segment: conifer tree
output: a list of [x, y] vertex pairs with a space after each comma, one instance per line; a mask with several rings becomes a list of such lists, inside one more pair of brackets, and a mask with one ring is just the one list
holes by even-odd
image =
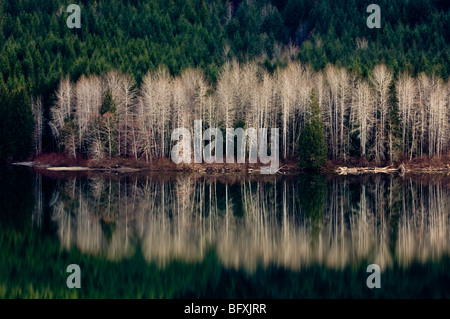
[[117, 118], [116, 114], [117, 108], [112, 96], [111, 90], [112, 89], [108, 88], [103, 102], [100, 108], [101, 120], [100, 118], [99, 127], [100, 135], [105, 146], [106, 152], [110, 158], [116, 153], [117, 141]]
[[299, 151], [300, 165], [308, 169], [317, 170], [326, 164], [327, 154], [327, 146], [325, 140], [325, 128], [320, 116], [320, 108], [315, 90], [313, 89], [310, 96], [310, 111], [309, 118], [304, 128], [301, 133], [299, 141]]

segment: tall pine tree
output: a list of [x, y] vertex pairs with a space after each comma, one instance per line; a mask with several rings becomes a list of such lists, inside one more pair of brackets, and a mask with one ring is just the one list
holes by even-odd
[[318, 99], [315, 90], [313, 89], [310, 96], [310, 106], [309, 119], [301, 133], [299, 141], [299, 153], [300, 165], [305, 168], [308, 169], [316, 170], [322, 167], [326, 164], [327, 156], [327, 145], [325, 139], [325, 127], [323, 122], [320, 117], [320, 109]]

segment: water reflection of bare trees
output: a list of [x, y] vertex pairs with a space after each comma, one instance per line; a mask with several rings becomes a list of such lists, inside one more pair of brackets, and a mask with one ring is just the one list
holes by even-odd
[[405, 213], [400, 217], [399, 228], [399, 238], [403, 238], [397, 242], [397, 248], [399, 252], [399, 259], [402, 264], [407, 264], [416, 259], [421, 261], [434, 260], [449, 252], [449, 224], [450, 198], [448, 188], [444, 188], [441, 182], [430, 184], [426, 186], [421, 184], [415, 184], [410, 181], [408, 186], [403, 191], [402, 202], [402, 206]]
[[[175, 260], [187, 262], [201, 261], [208, 250], [213, 247], [224, 266], [253, 270], [259, 266], [277, 265], [292, 269], [298, 269], [315, 263], [338, 269], [364, 262], [377, 263], [384, 269], [396, 262], [405, 267], [416, 261], [423, 262], [437, 259], [449, 253], [449, 223], [450, 191], [442, 180], [422, 182], [406, 179], [376, 176], [363, 181], [357, 181], [346, 178], [311, 180], [278, 180], [270, 182], [251, 182], [247, 180], [231, 184], [194, 179], [188, 176], [180, 176], [170, 181], [160, 181], [153, 177], [126, 177], [114, 180], [99, 176], [89, 179], [73, 179], [59, 181], [51, 200], [52, 219], [56, 224], [61, 245], [66, 249], [76, 248], [85, 253], [104, 256], [112, 261], [130, 257], [139, 249], [147, 261], [162, 264]], [[37, 195], [36, 207], [42, 207], [42, 197]]]

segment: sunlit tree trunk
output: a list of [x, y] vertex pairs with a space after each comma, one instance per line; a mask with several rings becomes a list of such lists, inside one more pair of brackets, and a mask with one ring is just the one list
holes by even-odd
[[366, 152], [370, 135], [371, 128], [373, 119], [373, 99], [371, 90], [367, 81], [361, 79], [357, 79], [355, 85], [353, 94], [352, 107], [352, 122], [354, 126], [354, 130], [358, 133], [359, 137], [361, 157], [365, 158], [367, 154]]
[[402, 141], [403, 153], [408, 156], [409, 154], [412, 155], [416, 148], [417, 125], [416, 121], [417, 117], [417, 108], [415, 103], [416, 95], [416, 89], [417, 91], [415, 80], [407, 74], [401, 74], [396, 85], [396, 92], [398, 100], [399, 117], [401, 122], [402, 136]]
[[72, 84], [67, 76], [66, 78], [61, 78], [59, 83], [58, 88], [55, 94], [56, 98], [55, 104], [50, 108], [50, 116], [51, 118], [49, 124], [53, 135], [56, 140], [58, 140], [60, 136], [61, 131], [64, 126], [65, 120], [69, 119], [72, 113], [72, 108], [75, 103], [75, 98]]
[[386, 145], [387, 141], [386, 139], [387, 133], [386, 131], [387, 127], [389, 104], [389, 89], [393, 76], [391, 71], [387, 69], [385, 65], [379, 65], [375, 67], [370, 76], [370, 80], [373, 86], [375, 97], [375, 111], [374, 113], [375, 117], [374, 126], [375, 142], [373, 148], [374, 158], [377, 163], [385, 160]]

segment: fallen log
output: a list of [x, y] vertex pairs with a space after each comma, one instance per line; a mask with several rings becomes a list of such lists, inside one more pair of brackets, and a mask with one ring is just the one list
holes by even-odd
[[353, 175], [362, 174], [384, 173], [387, 173], [404, 172], [405, 168], [401, 165], [397, 168], [391, 166], [383, 167], [356, 167], [352, 168], [346, 167], [339, 167], [336, 169], [336, 173], [340, 175], [355, 174]]

